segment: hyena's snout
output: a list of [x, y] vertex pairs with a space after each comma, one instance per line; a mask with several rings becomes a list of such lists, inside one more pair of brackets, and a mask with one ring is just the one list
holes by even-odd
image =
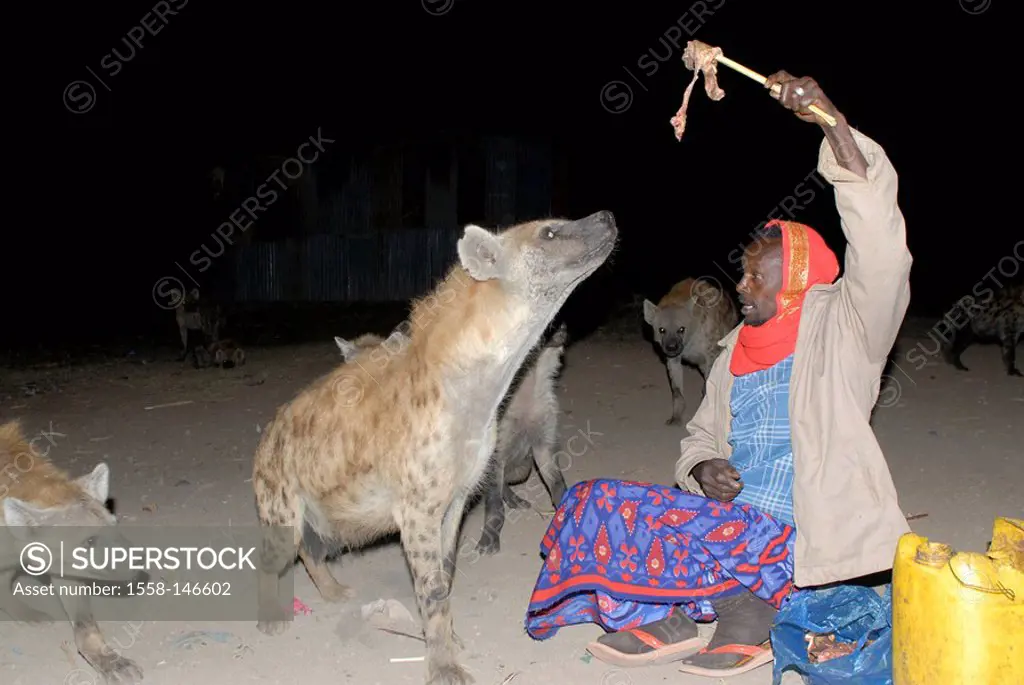
[[666, 335], [661, 342], [661, 346], [665, 354], [670, 357], [678, 356], [682, 351], [683, 347], [682, 340], [679, 336], [673, 335]]

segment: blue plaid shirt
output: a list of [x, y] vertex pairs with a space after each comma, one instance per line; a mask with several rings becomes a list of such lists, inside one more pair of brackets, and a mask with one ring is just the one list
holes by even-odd
[[794, 526], [792, 496], [794, 474], [788, 399], [793, 356], [791, 355], [769, 368], [734, 378], [731, 399], [732, 420], [729, 441], [733, 451], [730, 462], [741, 475], [743, 488], [733, 502], [748, 504], [759, 511], [769, 514], [781, 522]]

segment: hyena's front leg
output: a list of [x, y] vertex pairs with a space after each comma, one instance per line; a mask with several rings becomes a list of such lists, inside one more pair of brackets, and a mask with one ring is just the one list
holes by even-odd
[[505, 519], [505, 504], [503, 494], [507, 486], [505, 482], [505, 472], [503, 456], [500, 452], [493, 462], [484, 498], [485, 510], [483, 527], [477, 547], [477, 551], [482, 554], [496, 554], [500, 549], [500, 535]]
[[672, 399], [672, 415], [666, 422], [667, 425], [679, 425], [682, 421], [682, 416], [686, 408], [686, 403], [683, 394], [683, 367], [681, 357], [673, 357], [666, 360], [666, 365], [669, 377]]
[[178, 361], [184, 361], [187, 357], [189, 352], [188, 341], [188, 333], [187, 328], [184, 324], [179, 322], [179, 332], [182, 344], [182, 351], [179, 357]]
[[700, 374], [702, 379], [701, 388], [701, 393], [702, 401], [706, 396], [707, 380], [710, 374], [711, 368], [715, 360], [713, 356], [710, 360], [706, 358], [699, 367]]
[[970, 346], [974, 339], [974, 332], [970, 322], [961, 329], [955, 329], [952, 333], [952, 339], [944, 347], [944, 351], [947, 361], [957, 369], [963, 371], [968, 371], [968, 368], [962, 363], [961, 358], [962, 353]]
[[[451, 588], [456, 572], [456, 563], [459, 551], [458, 546], [459, 536], [462, 520], [470, 493], [466, 489], [459, 488], [455, 493], [444, 512], [440, 528], [441, 536], [441, 549], [443, 564], [443, 573], [449, 584], [448, 595], [450, 596]], [[450, 627], [452, 643], [461, 648], [464, 644], [451, 627]], [[451, 621], [449, 614], [449, 626]]]
[[81, 655], [100, 676], [106, 685], [134, 685], [143, 681], [143, 672], [135, 662], [119, 654], [107, 643], [91, 613], [87, 597], [61, 595], [60, 599], [72, 623], [76, 647]]
[[[456, 652], [459, 642], [454, 632], [450, 604], [450, 596], [455, 568], [455, 548], [447, 549], [444, 532], [452, 506], [444, 510], [444, 503], [434, 501], [413, 503], [401, 514], [399, 523], [403, 548], [412, 574], [417, 602], [423, 622], [427, 653], [427, 685], [469, 685], [474, 682], [466, 670], [457, 662]], [[460, 498], [464, 507], [465, 497]]]
[[538, 472], [549, 492], [553, 506], [557, 509], [561, 502], [567, 489], [563, 474], [550, 446], [534, 446], [533, 453]]

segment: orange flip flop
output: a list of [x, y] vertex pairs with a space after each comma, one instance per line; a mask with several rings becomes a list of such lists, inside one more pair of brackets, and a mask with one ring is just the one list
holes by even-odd
[[742, 674], [774, 661], [774, 657], [769, 639], [759, 645], [727, 644], [710, 650], [702, 649], [696, 654], [734, 654], [743, 655], [742, 659], [733, 666], [726, 668], [717, 669], [688, 664], [684, 664], [679, 667], [679, 671], [690, 674], [711, 677], [728, 677]]
[[696, 653], [706, 644], [706, 640], [698, 636], [678, 642], [666, 643], [640, 628], [633, 628], [622, 632], [628, 633], [651, 648], [651, 651], [635, 654], [624, 653], [597, 641], [591, 642], [586, 648], [593, 656], [606, 663], [621, 667], [630, 667], [667, 664], [684, 659]]

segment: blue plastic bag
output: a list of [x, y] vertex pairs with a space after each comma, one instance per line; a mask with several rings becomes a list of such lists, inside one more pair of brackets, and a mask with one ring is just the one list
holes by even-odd
[[[771, 634], [774, 655], [773, 685], [780, 685], [783, 671], [794, 671], [800, 674], [807, 685], [892, 685], [892, 611], [891, 584], [881, 597], [870, 587], [841, 585], [827, 589], [797, 591], [778, 612]], [[807, 657], [807, 633], [835, 633], [837, 642], [856, 642], [854, 653], [819, 663], [811, 663]]]

